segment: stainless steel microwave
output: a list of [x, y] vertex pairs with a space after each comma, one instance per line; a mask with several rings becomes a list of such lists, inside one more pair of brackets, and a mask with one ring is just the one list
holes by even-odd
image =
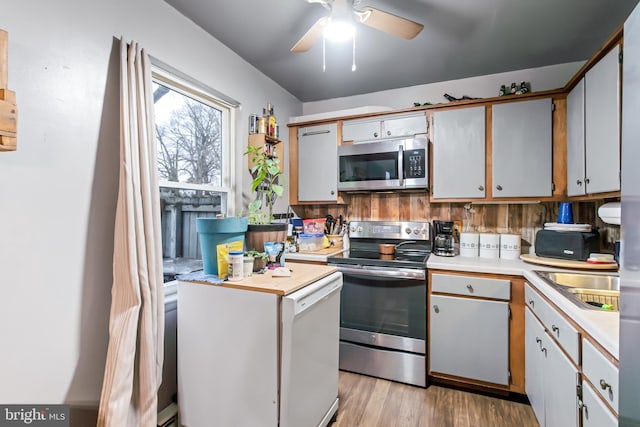
[[407, 138], [342, 145], [338, 147], [338, 191], [344, 191], [421, 189], [428, 189], [428, 145], [426, 135], [417, 135]]

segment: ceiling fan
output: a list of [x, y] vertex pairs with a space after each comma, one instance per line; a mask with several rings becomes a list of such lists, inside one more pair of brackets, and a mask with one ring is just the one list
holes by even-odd
[[[305, 0], [309, 3], [319, 3], [331, 13], [319, 19], [311, 27], [291, 49], [292, 52], [304, 52], [309, 50], [323, 33], [328, 36], [325, 30], [331, 26], [342, 26], [345, 22], [352, 23], [360, 23], [395, 36], [399, 36], [408, 40], [414, 38], [424, 27], [423, 25], [405, 18], [371, 7], [365, 7], [361, 9], [356, 8], [361, 0]], [[353, 35], [353, 26], [351, 26], [351, 34], [347, 34], [347, 38]]]

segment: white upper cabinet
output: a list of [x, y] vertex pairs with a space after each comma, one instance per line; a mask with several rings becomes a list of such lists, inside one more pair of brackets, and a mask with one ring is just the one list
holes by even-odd
[[620, 67], [619, 60], [620, 48], [618, 44], [586, 73], [585, 77], [577, 84], [567, 97], [567, 195], [574, 196], [620, 190]]
[[585, 194], [585, 143], [584, 138], [585, 128], [584, 124], [585, 120], [584, 113], [584, 93], [585, 83], [583, 78], [567, 96], [567, 194], [570, 196]]
[[343, 121], [343, 141], [367, 141], [385, 138], [407, 137], [419, 134], [423, 134], [427, 132], [427, 126], [426, 115], [422, 112], [416, 113], [400, 115], [384, 116], [375, 118], [350, 120]]
[[553, 186], [552, 177], [552, 100], [548, 98], [496, 104], [492, 106], [492, 177], [493, 185], [492, 192], [493, 198], [520, 197], [552, 197]]
[[298, 128], [298, 201], [336, 201], [338, 196], [337, 181], [338, 168], [337, 163], [337, 123], [330, 123], [321, 125]]
[[463, 198], [485, 198], [485, 106], [437, 111], [433, 113], [433, 176], [432, 193], [434, 199]]
[[385, 138], [411, 136], [419, 134], [425, 134], [427, 131], [427, 126], [426, 115], [423, 113], [409, 115], [399, 116], [385, 118], [382, 123], [384, 135]]
[[619, 57], [620, 49], [618, 45], [585, 74], [585, 137], [586, 189], [587, 193], [596, 193], [620, 190], [620, 68]]
[[343, 126], [343, 141], [358, 141], [378, 139], [381, 138], [381, 121], [378, 119], [367, 119], [363, 120], [354, 120], [344, 121]]

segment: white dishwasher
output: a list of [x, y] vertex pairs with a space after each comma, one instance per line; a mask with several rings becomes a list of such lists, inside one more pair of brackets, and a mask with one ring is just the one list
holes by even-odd
[[342, 288], [342, 273], [337, 272], [282, 298], [282, 326], [280, 412], [280, 427], [311, 427], [326, 426], [338, 410], [339, 323], [340, 319], [340, 292]]

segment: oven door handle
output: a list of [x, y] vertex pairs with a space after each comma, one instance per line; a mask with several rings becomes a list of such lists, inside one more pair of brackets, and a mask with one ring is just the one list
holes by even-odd
[[338, 270], [344, 274], [350, 274], [371, 277], [369, 276], [380, 277], [389, 277], [399, 279], [415, 280], [416, 279], [425, 280], [426, 275], [424, 270], [414, 269], [406, 269], [392, 268], [376, 267], [356, 268], [344, 267], [341, 265], [334, 264], [330, 266], [338, 267]]

